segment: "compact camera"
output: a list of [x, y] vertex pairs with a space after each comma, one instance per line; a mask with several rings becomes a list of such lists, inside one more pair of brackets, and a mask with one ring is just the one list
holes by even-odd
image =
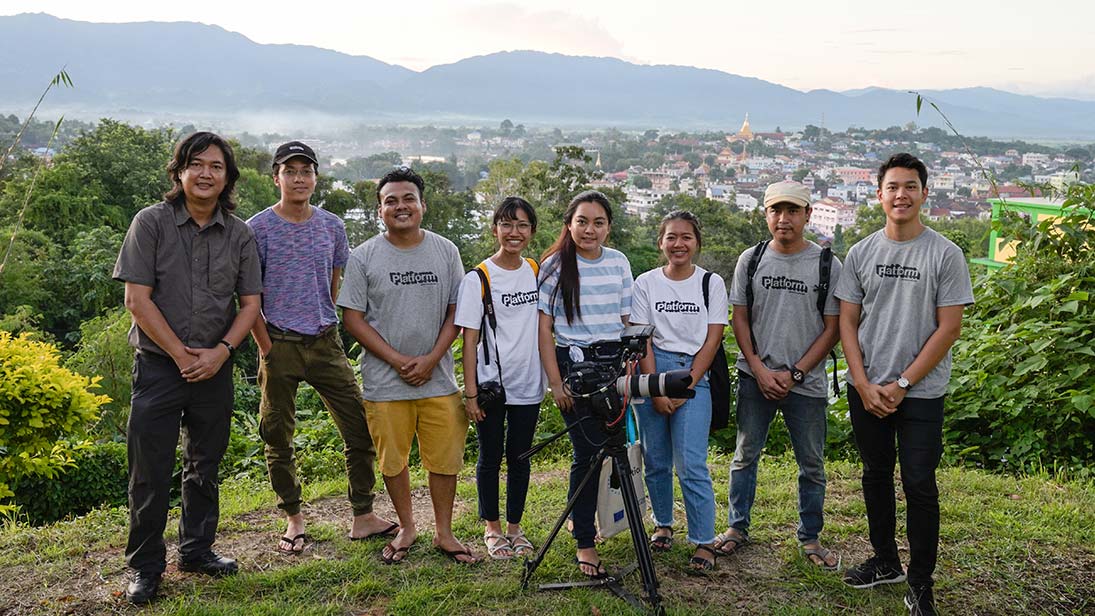
[[476, 400], [479, 406], [483, 411], [488, 413], [500, 410], [503, 408], [506, 402], [506, 393], [500, 381], [492, 380], [477, 384], [477, 395]]

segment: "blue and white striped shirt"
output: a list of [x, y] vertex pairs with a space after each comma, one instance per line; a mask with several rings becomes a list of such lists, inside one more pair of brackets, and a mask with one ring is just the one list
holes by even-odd
[[554, 318], [554, 328], [557, 345], [586, 347], [597, 340], [616, 339], [623, 328], [621, 317], [627, 317], [631, 311], [633, 277], [629, 261], [622, 252], [602, 246], [602, 254], [597, 260], [588, 260], [576, 255], [579, 275], [580, 316], [576, 315], [573, 323], [567, 323], [562, 296], [558, 294], [552, 306], [552, 295], [558, 283], [559, 273], [558, 254], [550, 256], [541, 266], [541, 278], [538, 307], [540, 311]]

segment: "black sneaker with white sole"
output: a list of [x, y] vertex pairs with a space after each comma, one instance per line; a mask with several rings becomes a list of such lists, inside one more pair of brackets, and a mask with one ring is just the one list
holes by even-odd
[[846, 584], [858, 589], [866, 589], [882, 584], [900, 583], [906, 580], [906, 575], [899, 562], [895, 563], [889, 563], [876, 556], [872, 556], [865, 562], [855, 567], [846, 570], [843, 579]]
[[910, 616], [935, 616], [937, 613], [935, 609], [933, 593], [931, 586], [910, 586], [904, 598], [904, 603], [909, 612]]

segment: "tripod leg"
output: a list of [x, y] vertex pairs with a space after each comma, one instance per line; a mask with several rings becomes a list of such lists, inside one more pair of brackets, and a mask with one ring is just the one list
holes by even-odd
[[641, 510], [638, 502], [638, 498], [626, 449], [621, 448], [611, 454], [616, 471], [619, 477], [626, 515], [629, 523], [633, 545], [636, 555], [644, 589], [652, 609], [656, 612], [662, 611], [658, 589], [658, 583], [652, 557], [644, 529]]
[[569, 499], [564, 510], [556, 522], [551, 532], [533, 559], [524, 561], [524, 570], [522, 576], [522, 588], [526, 590], [532, 575], [541, 563], [554, 540], [570, 515], [578, 498], [590, 480], [599, 475], [607, 452], [603, 448], [595, 456], [589, 469], [574, 493]]

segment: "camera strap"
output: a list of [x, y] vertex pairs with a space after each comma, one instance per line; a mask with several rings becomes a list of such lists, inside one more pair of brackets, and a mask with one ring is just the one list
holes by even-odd
[[498, 366], [499, 376], [499, 382], [503, 387], [500, 362], [497, 343], [497, 320], [494, 308], [487, 269], [485, 260], [474, 269], [480, 278], [483, 308], [483, 317], [481, 329], [483, 337], [482, 341], [485, 363], [489, 365], [490, 361], [489, 345], [486, 339], [487, 335], [486, 327], [489, 325], [495, 344], [495, 361]]
[[[753, 281], [761, 259], [770, 241], [766, 240], [757, 244], [752, 251], [747, 269], [746, 291], [747, 313], [750, 330], [750, 339], [754, 353], [760, 355], [753, 328], [753, 306], [754, 302]], [[819, 272], [818, 295], [816, 305], [823, 322], [825, 315], [824, 311], [830, 285], [831, 274], [832, 252], [831, 247], [823, 247], [819, 260]], [[835, 348], [830, 350], [829, 356], [833, 361], [833, 389], [835, 394], [839, 396], [840, 392], [838, 374], [837, 357]]]

